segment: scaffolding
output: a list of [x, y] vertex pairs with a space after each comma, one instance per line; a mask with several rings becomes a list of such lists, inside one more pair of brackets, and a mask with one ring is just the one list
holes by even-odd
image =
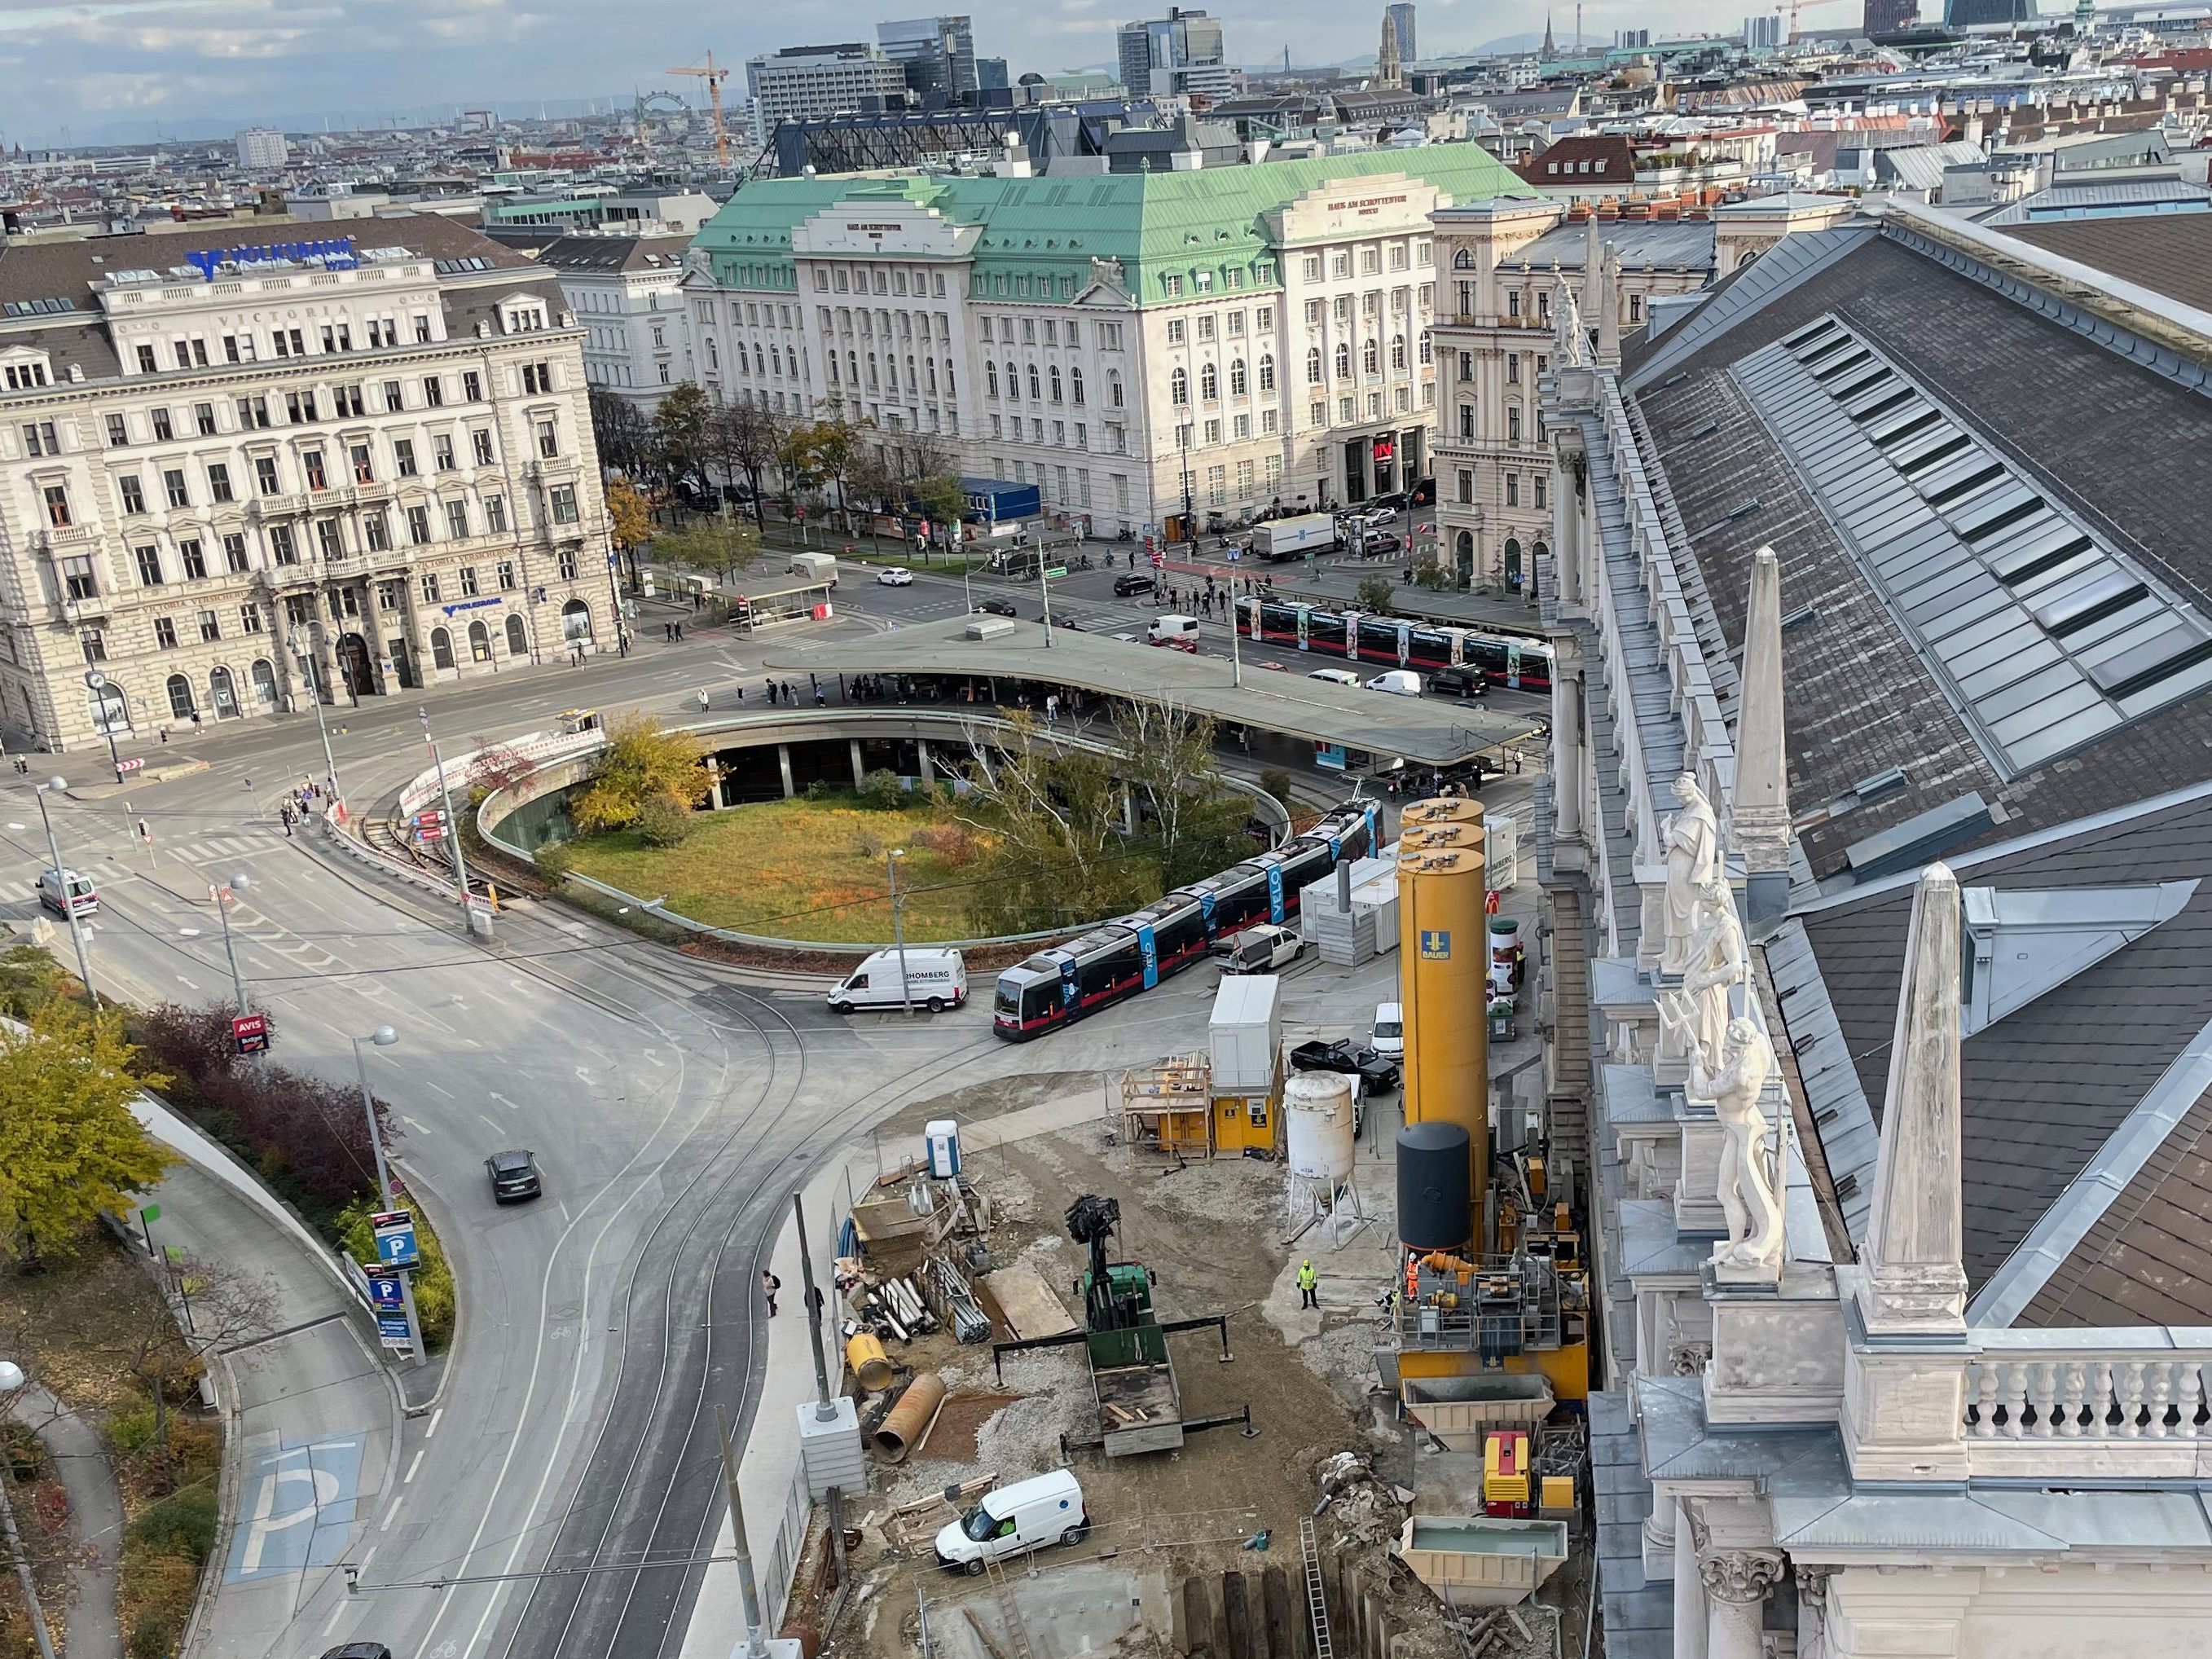
[[1134, 1157], [1167, 1164], [1212, 1157], [1212, 1074], [1209, 1059], [1203, 1052], [1171, 1057], [1153, 1066], [1133, 1068], [1123, 1075], [1121, 1087], [1124, 1141]]

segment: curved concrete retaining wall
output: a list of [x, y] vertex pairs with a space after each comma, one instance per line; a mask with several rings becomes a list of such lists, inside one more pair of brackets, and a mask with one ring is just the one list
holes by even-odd
[[[969, 751], [969, 735], [1006, 734], [1015, 728], [1003, 719], [909, 709], [896, 713], [878, 709], [817, 709], [719, 718], [673, 727], [713, 743], [732, 733], [756, 737], [755, 742], [717, 744], [720, 749], [875, 738], [945, 743], [963, 756]], [[489, 795], [477, 809], [477, 830], [486, 842], [527, 862], [534, 851], [502, 830], [525, 808], [583, 781], [601, 742], [592, 733], [587, 749], [550, 760], [515, 784]], [[623, 904], [648, 911], [697, 936], [772, 951], [857, 956], [889, 945], [811, 940], [755, 934], [710, 926], [592, 878], [572, 872], [566, 878]], [[1273, 841], [1279, 845], [1291, 828], [1288, 809], [1254, 785], [1225, 775], [1224, 781], [1253, 797], [1255, 815], [1269, 824]], [[928, 943], [934, 948], [975, 949], [1065, 939], [1082, 927], [1068, 927], [1033, 933]], [[1112, 745], [1073, 732], [1048, 730], [1045, 736], [1060, 746], [1110, 755]]]

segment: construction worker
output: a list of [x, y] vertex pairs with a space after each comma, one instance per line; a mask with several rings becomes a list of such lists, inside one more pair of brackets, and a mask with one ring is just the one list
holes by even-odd
[[1297, 1283], [1301, 1297], [1301, 1310], [1317, 1310], [1317, 1274], [1310, 1258], [1304, 1260], [1297, 1277]]
[[1419, 1303], [1419, 1255], [1409, 1252], [1406, 1265], [1406, 1302], [1409, 1306]]

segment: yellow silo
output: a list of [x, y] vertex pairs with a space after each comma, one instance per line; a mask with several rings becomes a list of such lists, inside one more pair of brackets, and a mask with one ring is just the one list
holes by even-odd
[[1469, 1135], [1474, 1231], [1480, 1236], [1488, 1180], [1488, 1117], [1486, 988], [1488, 976], [1483, 813], [1480, 803], [1461, 798], [1437, 798], [1409, 804], [1401, 814], [1397, 864], [1404, 1054], [1404, 1109], [1406, 1122], [1448, 1121], [1464, 1127]]

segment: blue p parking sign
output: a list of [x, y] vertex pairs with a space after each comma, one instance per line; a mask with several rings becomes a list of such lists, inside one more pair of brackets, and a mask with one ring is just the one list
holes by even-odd
[[379, 1264], [388, 1268], [415, 1267], [419, 1260], [414, 1219], [411, 1211], [376, 1213], [372, 1218]]

